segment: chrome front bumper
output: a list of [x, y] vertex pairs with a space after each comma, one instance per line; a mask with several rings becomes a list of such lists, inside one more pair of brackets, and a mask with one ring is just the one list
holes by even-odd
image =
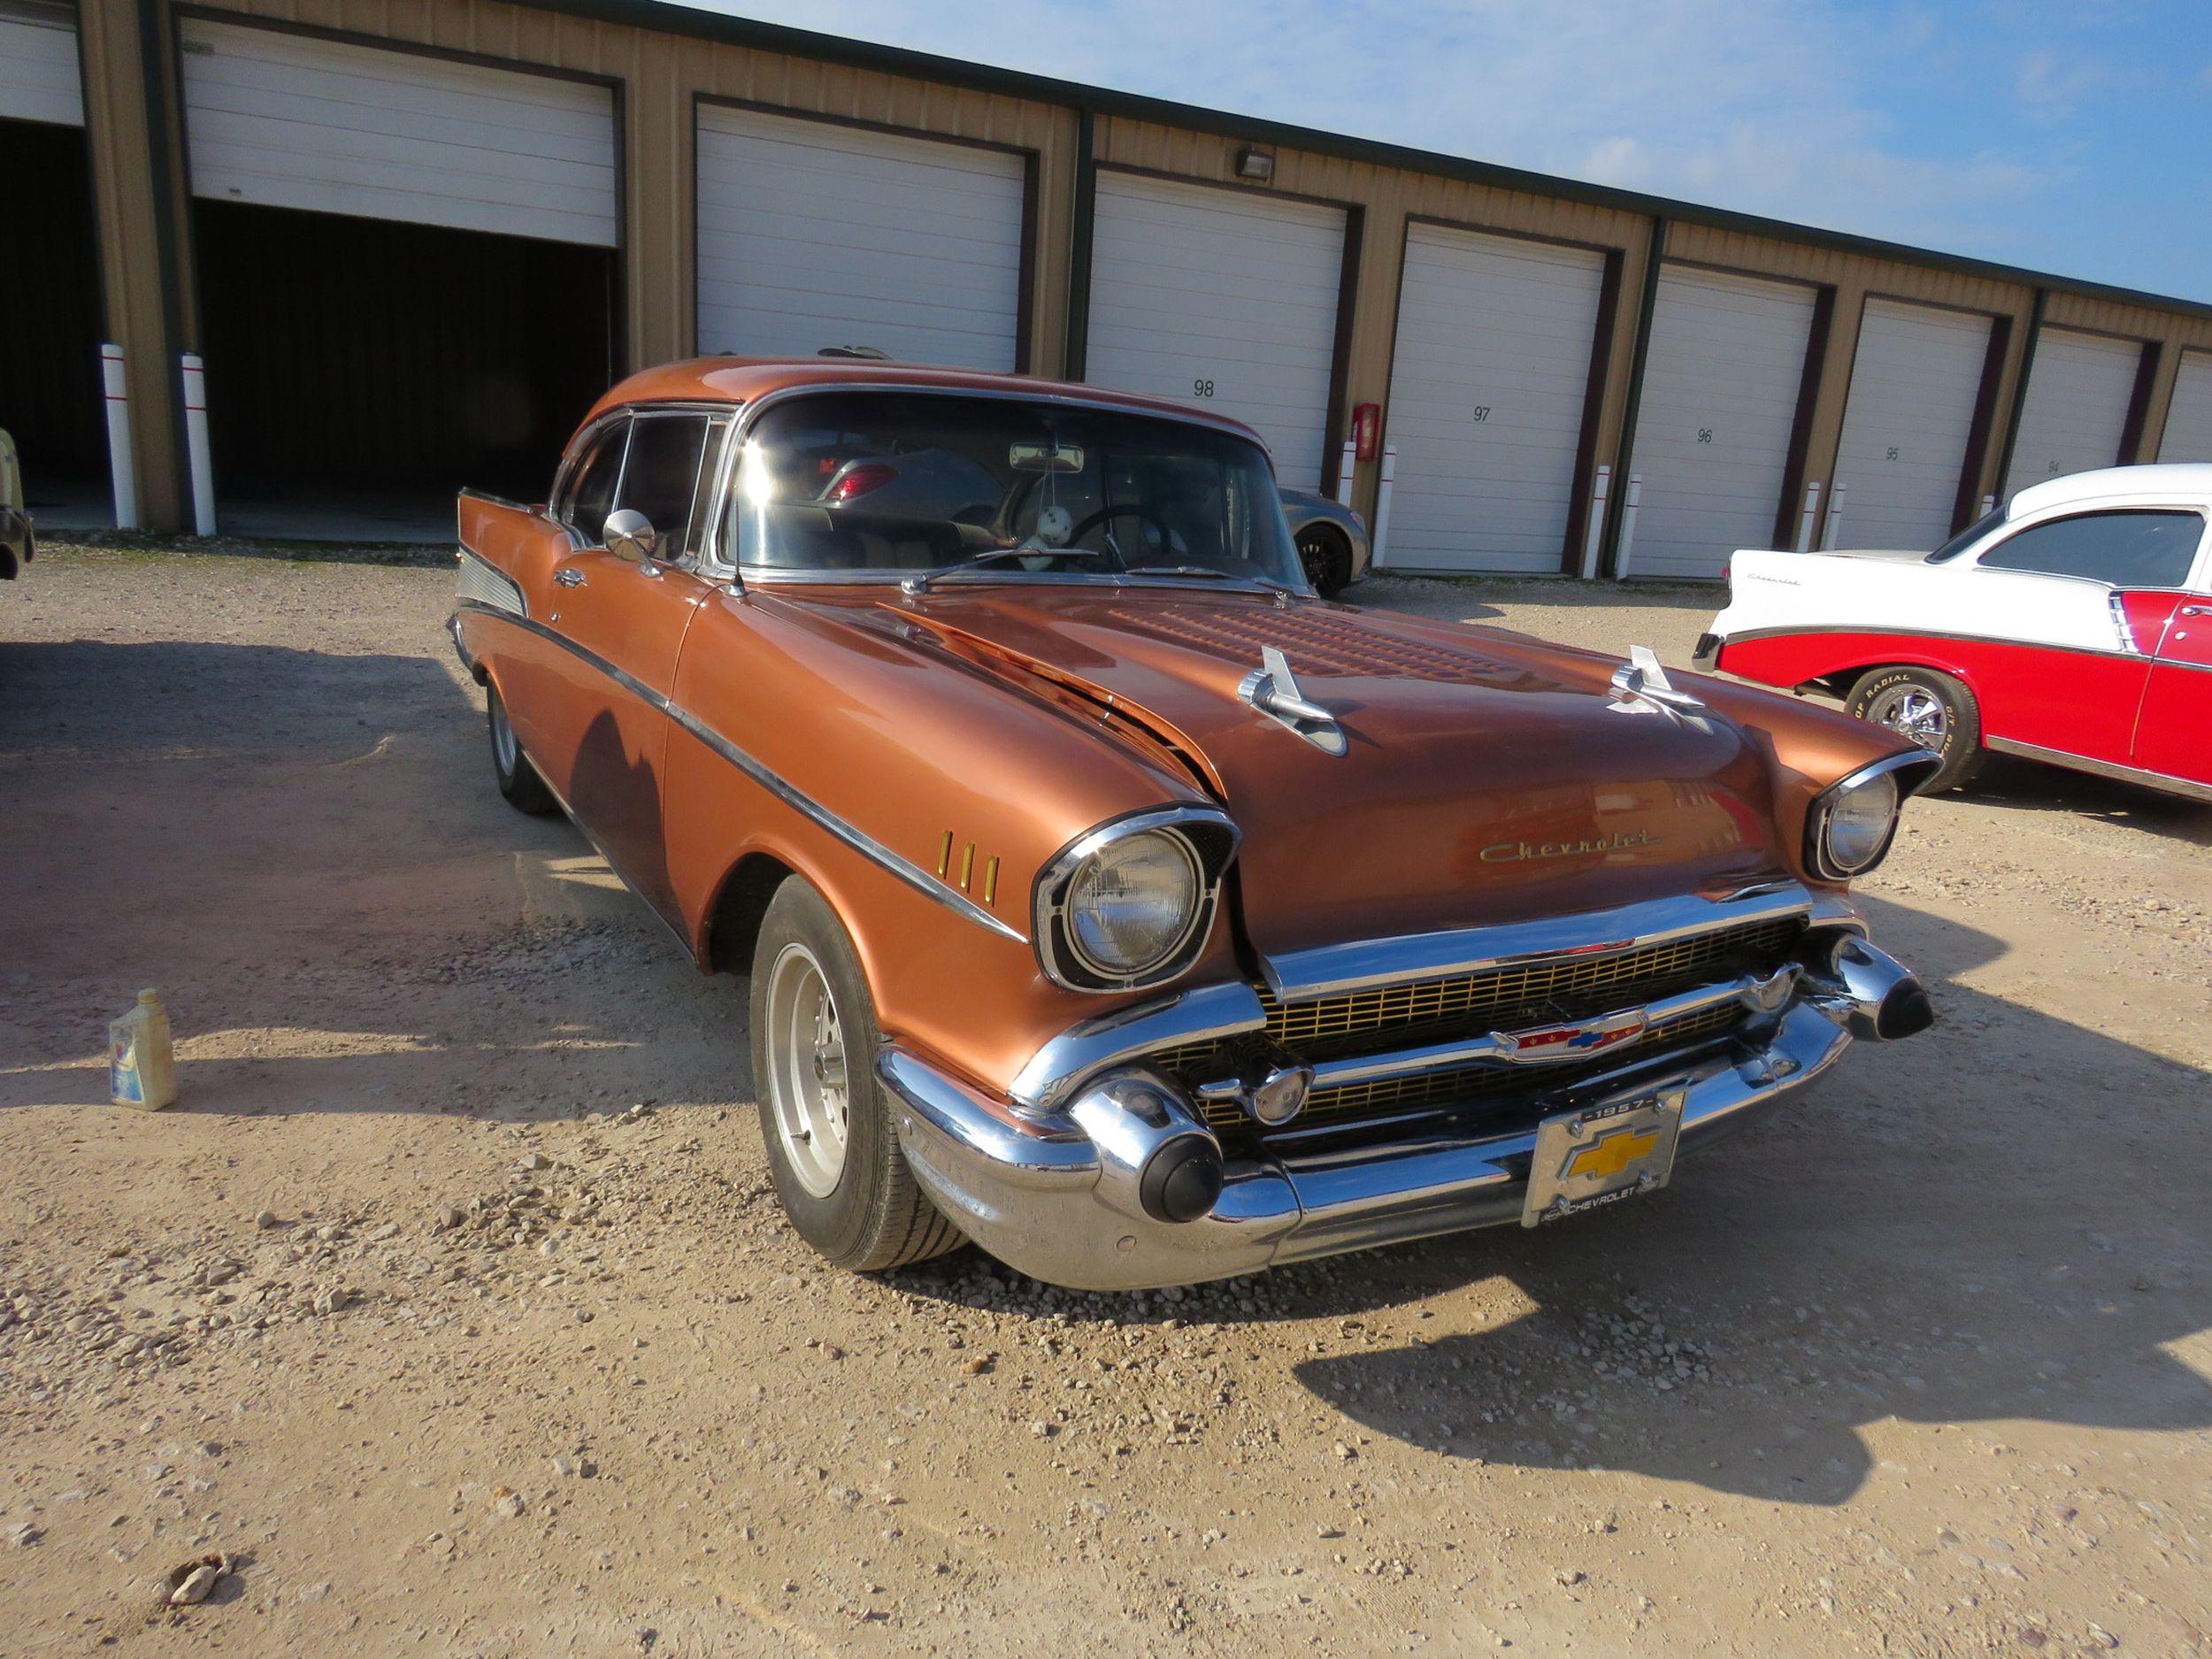
[[[1485, 1138], [1431, 1132], [1346, 1151], [1260, 1155], [1229, 1160], [1211, 1210], [1193, 1221], [1156, 1220], [1138, 1200], [1135, 1170], [1146, 1148], [1191, 1132], [1189, 1123], [1147, 1131], [1105, 1110], [1058, 1112], [1040, 1116], [987, 1097], [895, 1046], [879, 1059], [906, 1157], [933, 1199], [972, 1239], [1005, 1263], [1051, 1284], [1099, 1290], [1144, 1288], [1216, 1279], [1306, 1259], [1521, 1219], [1536, 1125]], [[1871, 1035], [1864, 1013], [1832, 994], [1795, 999], [1755, 1038], [1655, 1059], [1562, 1089], [1561, 1109], [1661, 1090], [1684, 1091], [1678, 1152], [1688, 1152], [1740, 1125], [1832, 1065], [1852, 1043], [1854, 1025]]]

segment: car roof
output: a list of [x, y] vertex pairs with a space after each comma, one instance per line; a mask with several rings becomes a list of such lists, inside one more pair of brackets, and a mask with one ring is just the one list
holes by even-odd
[[2062, 476], [2024, 488], [2012, 496], [2006, 517], [2012, 518], [2077, 502], [2139, 496], [2193, 502], [2212, 501], [2212, 463], [2162, 463], [2097, 469]]
[[749, 403], [774, 393], [803, 388], [914, 389], [1058, 399], [1194, 422], [1233, 433], [1265, 447], [1256, 430], [1234, 418], [1173, 400], [1116, 391], [1091, 385], [1021, 375], [932, 367], [865, 358], [757, 358], [718, 356], [666, 364], [631, 375], [608, 390], [594, 406], [585, 423], [621, 406], [667, 402]]

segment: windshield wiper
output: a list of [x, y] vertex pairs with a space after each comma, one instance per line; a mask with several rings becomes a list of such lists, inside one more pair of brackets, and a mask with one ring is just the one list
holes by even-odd
[[1191, 577], [1234, 582], [1255, 586], [1277, 593], [1295, 592], [1285, 585], [1263, 576], [1239, 574], [1213, 567], [1186, 565], [1141, 565], [1125, 568], [1116, 574], [1131, 576]]
[[1077, 548], [1056, 548], [1025, 544], [991, 550], [956, 562], [905, 576], [900, 582], [902, 591], [909, 595], [924, 594], [935, 580], [966, 570], [982, 567], [1007, 558], [1041, 557], [1089, 560], [1110, 557], [1106, 551]]

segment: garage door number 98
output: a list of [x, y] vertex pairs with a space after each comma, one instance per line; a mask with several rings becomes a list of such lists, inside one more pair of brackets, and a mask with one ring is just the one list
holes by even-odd
[[1203, 399], [1210, 399], [1215, 396], [1216, 385], [1212, 379], [1195, 379], [1192, 381], [1194, 396]]

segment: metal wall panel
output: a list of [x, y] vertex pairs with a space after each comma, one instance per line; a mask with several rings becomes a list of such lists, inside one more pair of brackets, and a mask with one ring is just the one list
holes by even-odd
[[1344, 254], [1345, 215], [1340, 209], [1274, 198], [1245, 190], [1106, 173], [1098, 177], [1085, 378], [1101, 386], [1199, 403], [1253, 425], [1268, 444], [1283, 482], [1313, 488], [1323, 475]]
[[1633, 447], [1633, 469], [1641, 478], [1641, 502], [1631, 550], [1630, 574], [1695, 579], [1717, 579], [1733, 549], [1770, 546], [1786, 479], [1816, 307], [1813, 288], [1668, 264], [1661, 271]]
[[606, 246], [618, 242], [617, 148], [611, 90], [588, 82], [188, 18], [180, 27], [192, 192], [204, 197]]
[[1576, 468], [1603, 286], [1605, 256], [1594, 250], [1416, 223], [1408, 233], [1385, 434], [1400, 453], [1386, 556], [1393, 567], [1557, 573], [1574, 505]]
[[2035, 345], [2026, 397], [2004, 488], [2007, 495], [2051, 477], [2117, 465], [2142, 357], [2140, 342], [2045, 327]]
[[2177, 367], [2157, 458], [2166, 462], [2212, 462], [2212, 357], [2200, 353], [2183, 353]]
[[0, 118], [81, 127], [85, 125], [74, 6], [40, 0], [0, 0]]
[[874, 345], [901, 360], [990, 371], [1011, 371], [1018, 363], [1025, 164], [1019, 155], [979, 147], [871, 132], [840, 124], [703, 104], [698, 115], [698, 329], [703, 349], [750, 355], [810, 355], [827, 345]]
[[1833, 480], [1846, 487], [1839, 532], [1845, 544], [1857, 547], [1933, 549], [1952, 534], [1990, 345], [1993, 319], [1985, 315], [1870, 298], [1862, 319]]

